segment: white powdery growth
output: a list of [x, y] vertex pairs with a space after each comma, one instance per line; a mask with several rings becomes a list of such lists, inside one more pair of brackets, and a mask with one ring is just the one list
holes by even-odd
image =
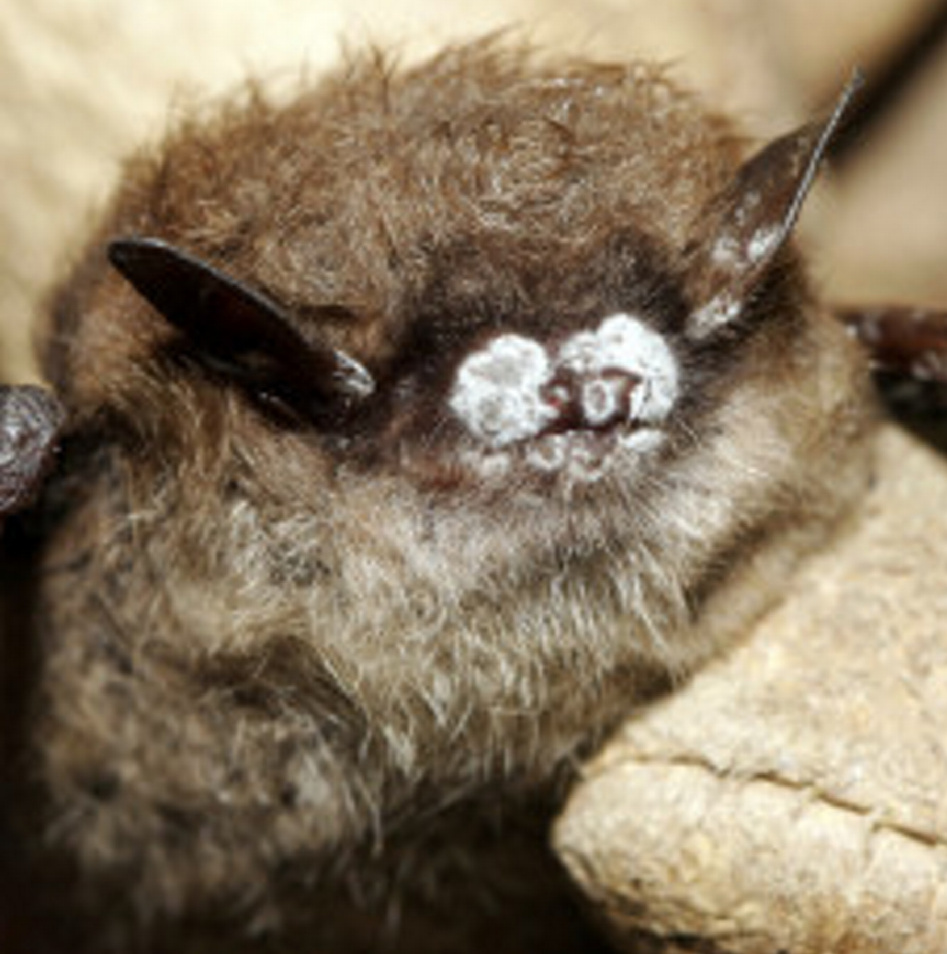
[[744, 267], [746, 262], [745, 251], [741, 244], [731, 235], [724, 235], [715, 242], [711, 250], [711, 261], [719, 267], [733, 269]]
[[512, 458], [509, 452], [501, 450], [487, 452], [467, 450], [462, 453], [460, 458], [463, 463], [479, 472], [484, 478], [493, 479], [502, 478], [509, 473], [512, 463]]
[[[759, 226], [747, 240], [739, 241], [731, 235], [723, 235], [711, 249], [711, 259], [714, 264], [731, 272], [735, 281], [758, 270], [781, 245], [786, 237], [786, 228], [781, 224]], [[742, 306], [731, 291], [722, 291], [693, 313], [688, 324], [688, 329], [692, 337], [699, 339], [706, 337], [738, 319], [742, 311]]]
[[688, 322], [688, 331], [691, 337], [700, 340], [712, 334], [721, 328], [737, 320], [742, 310], [741, 304], [728, 292], [714, 297], [706, 304], [692, 314]]
[[[624, 373], [640, 380], [631, 393], [630, 420], [654, 423], [666, 417], [676, 401], [678, 390], [678, 370], [677, 363], [664, 338], [635, 317], [620, 312], [605, 319], [596, 330], [580, 332], [567, 340], [560, 350], [556, 365], [589, 379], [583, 391], [583, 409], [590, 422], [608, 419], [606, 390], [597, 385], [605, 385], [610, 372]], [[618, 390], [611, 390], [614, 400], [618, 401]]]
[[633, 316], [621, 313], [606, 317], [596, 329], [579, 331], [565, 340], [553, 355], [539, 341], [514, 334], [499, 336], [461, 363], [448, 401], [452, 411], [483, 447], [465, 449], [461, 458], [484, 477], [501, 479], [515, 459], [523, 459], [530, 468], [542, 473], [563, 473], [574, 483], [596, 482], [612, 467], [617, 451], [624, 461], [655, 451], [664, 439], [659, 427], [678, 400], [679, 366], [664, 337]]
[[580, 401], [585, 418], [591, 425], [596, 426], [605, 424], [615, 419], [621, 409], [622, 396], [627, 386], [625, 381], [617, 378], [594, 377], [582, 384]]
[[528, 450], [526, 459], [531, 466], [538, 470], [551, 473], [562, 469], [568, 461], [569, 449], [569, 438], [564, 434], [551, 434], [541, 438]]
[[642, 428], [620, 436], [618, 440], [618, 445], [625, 450], [637, 455], [654, 452], [663, 444], [665, 438], [662, 432], [654, 428]]
[[516, 335], [504, 335], [494, 340], [484, 349], [469, 356], [460, 367], [449, 402], [451, 409], [472, 433], [491, 447], [498, 448], [539, 434], [556, 415], [556, 411], [541, 398], [541, 390], [552, 376], [549, 358], [545, 349], [537, 341]]
[[779, 226], [760, 227], [753, 235], [747, 247], [747, 258], [753, 264], [757, 264], [762, 261], [778, 248], [783, 239], [783, 228]]

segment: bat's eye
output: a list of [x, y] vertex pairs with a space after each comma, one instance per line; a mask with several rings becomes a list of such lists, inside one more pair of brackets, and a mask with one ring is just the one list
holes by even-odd
[[165, 319], [184, 333], [198, 355], [212, 368], [243, 385], [266, 401], [286, 406], [307, 417], [326, 419], [342, 416], [373, 393], [375, 385], [371, 374], [353, 358], [337, 350], [315, 344], [303, 338], [278, 305], [207, 264], [161, 241], [153, 238], [130, 238], [113, 241], [108, 247], [110, 262]]
[[640, 451], [660, 443], [659, 428], [675, 406], [679, 390], [677, 361], [664, 338], [633, 315], [617, 314], [607, 318], [596, 328], [579, 331], [555, 346], [515, 334], [500, 335], [464, 359], [457, 371], [449, 398], [449, 407], [484, 456], [491, 456], [491, 466], [506, 455], [517, 455], [535, 469], [549, 472], [562, 469], [590, 478], [600, 473], [606, 460], [619, 448]]

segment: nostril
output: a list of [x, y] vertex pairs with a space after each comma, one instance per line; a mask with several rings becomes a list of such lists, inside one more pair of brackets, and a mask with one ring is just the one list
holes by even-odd
[[571, 376], [564, 375], [560, 372], [547, 384], [541, 390], [541, 400], [555, 413], [558, 419], [569, 415], [575, 404], [574, 382], [571, 380]]
[[543, 390], [541, 396], [543, 401], [551, 410], [553, 417], [545, 429], [547, 433], [584, 429], [591, 430], [600, 430], [631, 420], [632, 393], [641, 382], [640, 376], [618, 369], [611, 369], [592, 373], [577, 373], [561, 370]]
[[631, 406], [631, 393], [640, 382], [639, 377], [620, 371], [606, 373], [587, 380], [582, 383], [580, 398], [582, 414], [587, 425], [594, 428], [612, 425], [629, 419]]

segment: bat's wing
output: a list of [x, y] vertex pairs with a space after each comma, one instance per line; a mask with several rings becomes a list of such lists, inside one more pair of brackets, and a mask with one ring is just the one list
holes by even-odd
[[62, 405], [52, 393], [40, 387], [26, 385], [22, 386], [0, 386], [0, 527], [7, 516], [29, 504], [37, 494], [54, 458], [58, 438], [65, 419]]
[[871, 308], [845, 308], [837, 310], [837, 315], [866, 348], [883, 393], [895, 409], [910, 414], [947, 414], [947, 311], [919, 308], [890, 306]]

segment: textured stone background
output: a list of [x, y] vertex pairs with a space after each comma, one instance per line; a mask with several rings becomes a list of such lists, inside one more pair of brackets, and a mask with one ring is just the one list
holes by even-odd
[[787, 583], [786, 600], [763, 620], [749, 640], [699, 673], [685, 688], [632, 717], [587, 767], [556, 827], [559, 854], [629, 954], [643, 951], [638, 927], [672, 938], [699, 937], [716, 954], [942, 954], [947, 948], [947, 647], [944, 636], [947, 617], [947, 470], [944, 459], [892, 426], [881, 434], [875, 482], [852, 525]]
[[[252, 72], [278, 83], [297, 77], [302, 67], [314, 72], [337, 57], [340, 40], [396, 43], [413, 57], [447, 40], [467, 37], [512, 24], [546, 44], [617, 59], [639, 54], [674, 61], [681, 77], [706, 90], [712, 99], [736, 111], [754, 134], [768, 135], [829, 102], [855, 61], [871, 69], [922, 19], [932, 0], [549, 0], [365, 0], [357, 5], [306, 0], [274, 0], [262, 5], [213, 0], [4, 0], [0, 35], [0, 377], [17, 380], [35, 377], [27, 341], [42, 290], [68, 261], [115, 178], [119, 158], [137, 143], [159, 136], [168, 116], [191, 98], [218, 94]], [[807, 230], [817, 233], [819, 269], [827, 286], [844, 298], [893, 297], [947, 302], [947, 270], [940, 268], [941, 249], [947, 246], [947, 178], [941, 174], [947, 142], [947, 56], [935, 65], [839, 180], [828, 208], [808, 215]]]

